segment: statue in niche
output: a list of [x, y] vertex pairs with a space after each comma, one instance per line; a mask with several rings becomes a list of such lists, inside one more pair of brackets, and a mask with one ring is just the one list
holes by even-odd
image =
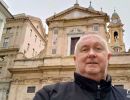
[[117, 41], [118, 43], [118, 36], [116, 36], [114, 38], [116, 43]]
[[118, 38], [118, 32], [114, 32], [114, 38], [115, 42], [119, 42], [118, 41], [119, 36]]

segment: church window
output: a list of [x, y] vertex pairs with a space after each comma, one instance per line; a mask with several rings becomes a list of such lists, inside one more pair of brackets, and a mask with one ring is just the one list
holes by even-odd
[[6, 48], [8, 47], [9, 39], [10, 38], [4, 38], [3, 47]]
[[58, 29], [56, 27], [53, 32], [52, 47], [52, 54], [56, 54], [56, 49], [57, 51], [56, 47], [57, 49], [57, 41], [58, 33]]
[[12, 28], [10, 27], [9, 26], [6, 30], [6, 33], [10, 33]]
[[53, 35], [53, 42], [57, 42], [57, 39], [58, 31], [59, 30], [55, 29]]
[[99, 24], [94, 24], [93, 27], [93, 31], [99, 31]]
[[71, 40], [70, 50], [70, 54], [74, 54], [74, 52], [75, 46], [80, 37], [72, 37]]
[[27, 93], [35, 93], [35, 91], [36, 87], [34, 86], [30, 86], [28, 87], [27, 88]]
[[56, 48], [53, 48], [52, 50], [52, 54], [56, 54]]

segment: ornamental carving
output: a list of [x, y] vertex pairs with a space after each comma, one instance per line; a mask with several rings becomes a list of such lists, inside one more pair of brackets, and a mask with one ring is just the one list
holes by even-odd
[[78, 28], [74, 28], [67, 34], [69, 35], [76, 34], [80, 34], [78, 33], [82, 34], [85, 33], [83, 31]]

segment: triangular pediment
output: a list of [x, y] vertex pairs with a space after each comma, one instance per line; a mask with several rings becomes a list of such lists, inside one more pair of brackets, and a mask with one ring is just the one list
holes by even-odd
[[[63, 19], [71, 19], [80, 18], [92, 16], [94, 15], [83, 11], [75, 10], [74, 10], [70, 12], [61, 16], [60, 18]], [[58, 20], [58, 17], [57, 18]]]
[[71, 7], [59, 13], [55, 14], [54, 15], [50, 17], [46, 20], [47, 22], [51, 20], [57, 20], [68, 19], [72, 19], [81, 18], [95, 16], [103, 16], [107, 14], [100, 11], [96, 11], [96, 10], [83, 7], [79, 6], [74, 6], [72, 7]]

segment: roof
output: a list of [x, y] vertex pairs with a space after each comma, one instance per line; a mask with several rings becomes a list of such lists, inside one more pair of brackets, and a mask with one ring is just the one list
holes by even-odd
[[[53, 15], [53, 16], [50, 17], [46, 19], [46, 22], [48, 25], [49, 21], [54, 20], [59, 17], [63, 16], [74, 11], [78, 10], [79, 11], [87, 14], [87, 13], [96, 17], [97, 16], [105, 16], [110, 17], [107, 15], [108, 14], [101, 11], [97, 11], [93, 9], [88, 8], [90, 7], [86, 8], [81, 6], [78, 5], [80, 4], [73, 4], [75, 5], [65, 10]], [[87, 15], [86, 17], [88, 17]], [[62, 18], [61, 20], [63, 20]], [[85, 16], [84, 15], [84, 17], [85, 17]], [[108, 17], [108, 19], [109, 19], [109, 18]]]
[[4, 6], [6, 5], [2, 3], [4, 2], [0, 1], [0, 12], [2, 12], [5, 16], [7, 18], [13, 18], [13, 15], [8, 11], [7, 7]]
[[119, 15], [115, 12], [115, 9], [113, 15], [112, 13], [112, 18], [110, 19], [120, 19]]

